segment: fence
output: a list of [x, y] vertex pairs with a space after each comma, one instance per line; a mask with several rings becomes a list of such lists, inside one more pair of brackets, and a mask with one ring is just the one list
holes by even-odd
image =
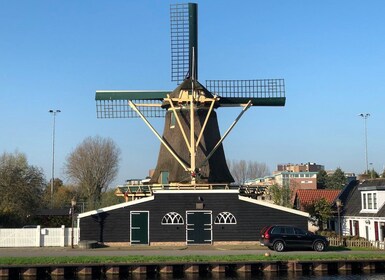
[[350, 239], [342, 238], [342, 240], [338, 238], [329, 237], [328, 239], [330, 243], [330, 246], [338, 246], [353, 247], [370, 248], [385, 249], [385, 242], [383, 241], [370, 241], [363, 239]]
[[[0, 229], [0, 247], [45, 247], [49, 246], [56, 247], [61, 247], [70, 246], [72, 243], [72, 228], [66, 228], [64, 225], [60, 228], [41, 228], [39, 225], [35, 228], [20, 228]], [[78, 228], [73, 228], [73, 245], [77, 245], [79, 238], [78, 239], [79, 233]]]

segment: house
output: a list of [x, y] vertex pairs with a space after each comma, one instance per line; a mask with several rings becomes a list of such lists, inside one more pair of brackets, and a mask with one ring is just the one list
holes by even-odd
[[182, 244], [186, 245], [209, 244], [224, 242], [258, 242], [260, 230], [265, 226], [278, 223], [288, 223], [308, 230], [308, 213], [280, 206], [240, 195], [239, 190], [224, 189], [222, 190], [156, 190], [151, 196], [79, 214], [78, 219], [78, 224], [81, 229], [80, 234], [80, 240], [95, 240], [106, 244], [115, 243], [131, 245], [140, 244], [152, 245], [163, 244]]
[[371, 241], [383, 241], [385, 237], [385, 179], [381, 178], [382, 179], [376, 179], [366, 180], [361, 182], [357, 181], [348, 188], [346, 192], [345, 197], [341, 199], [343, 203], [343, 207], [341, 213], [342, 224], [341, 226], [343, 235], [346, 235], [363, 237]]
[[322, 199], [323, 198], [329, 203], [332, 205], [339, 195], [341, 191], [341, 190], [319, 189], [301, 189], [296, 191], [294, 202], [294, 208], [302, 211], [306, 211], [306, 206], [311, 204], [318, 200]]

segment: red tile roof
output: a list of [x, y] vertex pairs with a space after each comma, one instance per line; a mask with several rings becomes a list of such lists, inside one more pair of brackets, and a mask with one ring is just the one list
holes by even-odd
[[309, 204], [322, 198], [325, 198], [327, 202], [332, 203], [337, 197], [340, 194], [341, 190], [336, 190], [316, 189], [315, 190], [309, 189], [298, 189], [296, 195], [298, 200], [301, 205]]

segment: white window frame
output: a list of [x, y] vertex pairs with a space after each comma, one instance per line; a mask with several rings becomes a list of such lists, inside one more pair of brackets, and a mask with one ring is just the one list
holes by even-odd
[[361, 210], [360, 212], [372, 213], [376, 213], [379, 209], [378, 208], [378, 196], [377, 191], [366, 191], [361, 193]]
[[184, 225], [184, 221], [183, 216], [176, 212], [167, 212], [163, 217], [161, 221], [161, 225]]
[[215, 219], [214, 224], [237, 224], [237, 222], [236, 218], [232, 213], [228, 212], [222, 212], [218, 214]]

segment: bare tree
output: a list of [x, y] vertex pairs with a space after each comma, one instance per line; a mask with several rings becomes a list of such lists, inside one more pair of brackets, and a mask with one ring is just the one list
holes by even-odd
[[80, 188], [83, 194], [88, 201], [88, 207], [92, 209], [98, 207], [100, 202], [101, 193], [106, 190], [109, 184], [113, 181], [117, 174], [118, 168], [120, 150], [111, 139], [104, 139], [99, 136], [94, 137], [88, 137], [67, 157], [67, 161], [65, 165], [65, 172]]
[[238, 161], [234, 160], [228, 163], [229, 168], [237, 184], [243, 184], [248, 180], [266, 176], [267, 175], [269, 175], [270, 171], [268, 167], [265, 163], [261, 163], [253, 161], [248, 161], [242, 160]]

